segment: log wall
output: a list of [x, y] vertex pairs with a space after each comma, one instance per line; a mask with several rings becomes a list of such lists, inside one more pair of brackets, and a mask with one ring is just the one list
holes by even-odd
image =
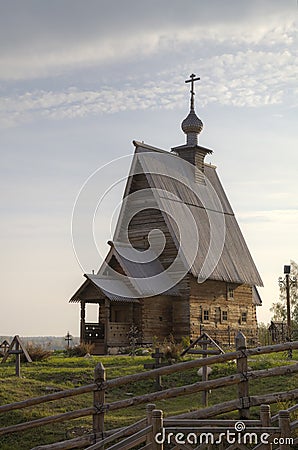
[[158, 296], [145, 298], [141, 300], [142, 304], [142, 328], [143, 342], [148, 343], [152, 343], [153, 338], [156, 337], [158, 341], [161, 341], [172, 333], [173, 314], [172, 313], [172, 296], [160, 295]]
[[252, 287], [244, 284], [228, 284], [224, 282], [212, 280], [207, 280], [203, 283], [199, 284], [194, 277], [190, 277], [190, 314], [191, 338], [197, 338], [201, 333], [202, 329], [208, 332], [213, 338], [216, 334], [221, 344], [228, 344], [233, 336], [228, 336], [228, 328], [231, 330], [240, 330], [246, 334], [249, 340], [257, 339], [257, 331], [256, 308], [253, 302]]

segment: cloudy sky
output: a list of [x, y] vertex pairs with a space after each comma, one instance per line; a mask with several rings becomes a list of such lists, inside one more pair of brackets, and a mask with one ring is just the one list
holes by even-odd
[[[76, 196], [86, 180], [94, 171], [115, 159], [133, 153], [133, 138], [167, 150], [185, 142], [179, 125], [188, 112], [189, 87], [183, 81], [193, 72], [202, 78], [197, 86], [196, 110], [205, 125], [199, 143], [215, 151], [207, 161], [217, 165], [220, 176], [265, 285], [260, 291], [264, 306], [259, 309], [259, 320], [269, 322], [269, 305], [278, 298], [277, 278], [290, 259], [298, 260], [297, 220], [298, 216], [297, 145], [295, 146], [297, 123], [297, 50], [296, 32], [297, 0], [292, 0], [209, 0], [122, 1], [118, 0], [53, 0], [46, 2], [35, 0], [1, 0], [0, 5], [0, 63], [1, 235], [1, 276], [2, 280], [0, 334], [41, 335], [63, 335], [68, 330], [76, 336], [79, 331], [79, 307], [67, 303], [70, 297], [83, 281], [82, 270], [73, 250], [71, 235], [71, 215]], [[106, 241], [111, 237], [111, 214], [108, 208], [97, 220], [97, 243], [103, 253], [107, 251]], [[104, 166], [101, 177], [115, 182], [125, 176], [129, 168], [129, 157], [120, 160], [122, 164]], [[89, 267], [83, 266], [84, 271], [96, 270], [100, 262], [90, 258]], [[114, 198], [119, 202], [122, 186], [114, 190]]]

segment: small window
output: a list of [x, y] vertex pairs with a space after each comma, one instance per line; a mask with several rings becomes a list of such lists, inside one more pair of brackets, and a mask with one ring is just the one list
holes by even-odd
[[241, 322], [247, 322], [247, 312], [242, 312], [241, 315]]
[[209, 310], [204, 310], [203, 313], [203, 320], [205, 321], [209, 321]]
[[234, 297], [234, 288], [229, 286], [228, 289], [228, 299], [233, 299]]
[[228, 312], [226, 311], [222, 311], [222, 321], [227, 321], [228, 319]]

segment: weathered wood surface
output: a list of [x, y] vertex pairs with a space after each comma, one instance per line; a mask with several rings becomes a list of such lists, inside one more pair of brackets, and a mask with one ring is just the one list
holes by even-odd
[[51, 444], [42, 445], [35, 447], [30, 450], [70, 450], [78, 448], [84, 448], [88, 445], [93, 444], [95, 438], [99, 440], [100, 448], [109, 443], [110, 443], [119, 438], [128, 436], [137, 432], [143, 429], [146, 425], [146, 419], [142, 419], [137, 422], [127, 427], [115, 430], [110, 430], [104, 434], [108, 436], [102, 439], [102, 433], [97, 433], [96, 435], [93, 433], [82, 436], [68, 440], [63, 441]]
[[[161, 410], [157, 410], [157, 409], [152, 411], [152, 427], [153, 427], [152, 431], [152, 435], [155, 436], [159, 433], [160, 433], [163, 427], [163, 411]], [[152, 450], [161, 450], [163, 449], [163, 445], [158, 443], [155, 438], [154, 440], [153, 438], [152, 445]]]
[[[152, 431], [152, 425], [146, 427], [132, 435], [126, 438], [120, 442], [113, 445], [106, 450], [128, 450], [136, 446], [141, 444], [146, 441], [147, 437], [147, 434]], [[97, 450], [101, 448], [102, 448], [101, 442], [100, 442], [86, 448], [86, 450]]]
[[[200, 419], [209, 418], [225, 413], [237, 410], [241, 407], [239, 399], [236, 399], [225, 402], [206, 408], [181, 414], [171, 417], [171, 419], [183, 419], [187, 418], [192, 419]], [[267, 394], [258, 396], [250, 396], [250, 407], [259, 406], [263, 404], [270, 404], [278, 402], [297, 400], [298, 396], [298, 388], [290, 391], [284, 391], [271, 394]]]
[[[289, 408], [288, 409], [288, 410], [290, 414], [298, 409], [298, 404], [296, 404], [294, 405]], [[277, 414], [273, 416], [272, 415], [271, 422], [277, 421], [275, 420], [278, 420], [278, 414]]]
[[97, 412], [94, 407], [86, 408], [56, 415], [39, 419], [33, 420], [29, 422], [17, 424], [18, 425], [13, 425], [6, 427], [0, 428], [0, 436], [11, 433], [16, 432], [22, 431], [34, 428], [52, 423], [55, 423], [65, 421], [82, 417], [89, 416]]
[[287, 443], [287, 439], [291, 436], [291, 429], [290, 425], [289, 412], [286, 410], [282, 410], [280, 411], [279, 412], [279, 427], [281, 431], [280, 435], [282, 439], [283, 437], [284, 442], [280, 445], [280, 449], [283, 450], [290, 450], [291, 446]]
[[[217, 335], [221, 343], [230, 345], [234, 338], [234, 336], [229, 335], [228, 326], [232, 329], [237, 330], [240, 324], [242, 331], [252, 340], [256, 340], [257, 332], [256, 307], [253, 302], [253, 296], [252, 287], [246, 284], [228, 284], [224, 282], [212, 280], [206, 280], [204, 283], [198, 284], [195, 278], [191, 276], [190, 281], [190, 291], [189, 302], [191, 322], [191, 338], [194, 339], [200, 334], [202, 325], [207, 329], [209, 334], [213, 336]], [[234, 289], [234, 296], [231, 300], [228, 295], [228, 286]], [[246, 312], [246, 322], [241, 322], [242, 312]], [[204, 310], [209, 312], [208, 320], [204, 320]], [[227, 313], [227, 321], [223, 317], [223, 312]]]
[[[153, 401], [158, 400], [192, 394], [198, 392], [211, 389], [216, 389], [220, 387], [229, 386], [240, 383], [245, 379], [241, 373], [228, 376], [203, 382], [199, 382], [192, 384], [169, 389], [158, 392], [149, 393], [144, 395], [118, 401], [107, 404], [106, 407], [111, 411]], [[247, 379], [258, 379], [281, 375], [290, 374], [298, 372], [298, 362], [297, 364], [288, 366], [283, 366], [270, 369], [264, 369], [256, 371], [247, 372]], [[241, 408], [243, 403], [237, 399], [237, 405]]]
[[17, 377], [21, 377], [21, 354], [24, 354], [26, 360], [30, 363], [33, 361], [27, 351], [23, 342], [18, 335], [15, 335], [7, 350], [4, 355], [2, 360], [1, 363], [5, 363], [6, 362], [8, 357], [13, 354], [15, 355], [15, 372]]
[[94, 379], [96, 386], [97, 384], [97, 389], [93, 393], [93, 405], [96, 412], [93, 416], [93, 431], [95, 434], [100, 432], [103, 433], [104, 431], [104, 410], [103, 406], [105, 402], [105, 390], [102, 388], [106, 380], [105, 368], [100, 361], [95, 368], [94, 375]]
[[[103, 388], [108, 389], [125, 385], [139, 381], [156, 377], [156, 375], [165, 375], [195, 368], [201, 367], [205, 365], [210, 365], [217, 363], [225, 362], [236, 359], [242, 355], [241, 351], [235, 351], [235, 352], [198, 359], [164, 367], [145, 372], [125, 376], [106, 381]], [[22, 408], [59, 399], [61, 398], [74, 396], [93, 391], [93, 390], [97, 389], [97, 385], [93, 383], [88, 385], [66, 390], [59, 392], [33, 398], [22, 401], [0, 406], [0, 413]], [[266, 354], [276, 352], [280, 352], [290, 349], [288, 348], [297, 349], [298, 347], [298, 341], [297, 341], [274, 345], [261, 347], [246, 350], [246, 354], [248, 357], [260, 354]], [[254, 374], [253, 372], [249, 372], [251, 378], [253, 378]], [[290, 366], [285, 366], [288, 368], [288, 372], [291, 373]], [[275, 368], [276, 370], [280, 368]]]
[[249, 403], [246, 402], [246, 400], [249, 396], [249, 380], [247, 372], [248, 370], [247, 356], [246, 353], [247, 348], [246, 343], [246, 339], [242, 332], [239, 331], [235, 339], [236, 346], [236, 350], [241, 351], [242, 355], [240, 358], [237, 358], [237, 368], [238, 374], [242, 375], [242, 379], [238, 386], [238, 397], [241, 403], [241, 407], [239, 411], [241, 419], [249, 419]]
[[13, 403], [0, 406], [0, 413], [2, 413], [18, 409], [21, 409], [39, 404], [48, 402], [64, 398], [70, 397], [87, 393], [94, 391], [98, 386], [94, 383], [76, 388], [60, 391], [49, 394], [42, 396], [31, 398], [21, 401]]

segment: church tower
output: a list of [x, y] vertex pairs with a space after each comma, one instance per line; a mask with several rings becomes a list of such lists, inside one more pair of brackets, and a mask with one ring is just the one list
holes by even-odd
[[202, 177], [200, 176], [200, 172], [204, 172], [204, 159], [207, 154], [212, 154], [212, 150], [201, 146], [198, 143], [199, 139], [199, 135], [203, 129], [203, 123], [197, 115], [195, 111], [194, 100], [195, 95], [194, 86], [194, 82], [201, 79], [194, 74], [190, 75], [190, 79], [185, 81], [187, 83], [191, 83], [190, 98], [190, 111], [186, 118], [182, 121], [181, 127], [186, 136], [186, 144], [172, 148], [172, 152], [178, 154], [179, 156], [195, 166], [198, 170], [196, 173], [196, 179], [198, 182], [202, 182]]

